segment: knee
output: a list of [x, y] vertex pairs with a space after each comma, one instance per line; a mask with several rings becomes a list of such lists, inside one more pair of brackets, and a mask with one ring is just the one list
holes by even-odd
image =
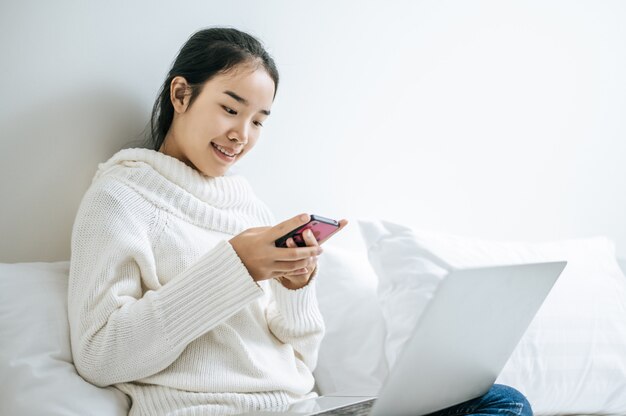
[[493, 395], [492, 398], [498, 405], [501, 409], [507, 409], [517, 416], [532, 416], [533, 414], [532, 408], [526, 397], [519, 391], [512, 387], [503, 385], [495, 384], [489, 392], [488, 395]]

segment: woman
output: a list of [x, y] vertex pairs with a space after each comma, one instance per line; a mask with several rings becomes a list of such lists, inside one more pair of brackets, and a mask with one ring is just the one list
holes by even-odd
[[[276, 248], [273, 241], [310, 219], [303, 213], [275, 226], [271, 211], [256, 197], [244, 177], [228, 174], [228, 169], [255, 146], [274, 99], [279, 78], [274, 62], [256, 38], [232, 28], [210, 28], [195, 33], [181, 49], [154, 105], [151, 124], [152, 149], [124, 149], [100, 166], [79, 207], [73, 230], [68, 304], [74, 362], [81, 376], [97, 386], [114, 386], [131, 397], [130, 415], [199, 415], [230, 414], [284, 405], [315, 395], [313, 374], [324, 329], [315, 294], [316, 257], [323, 251], [312, 234], [305, 234], [306, 247], [298, 247], [289, 239], [287, 248]], [[347, 225], [347, 220], [340, 220], [340, 229]]]

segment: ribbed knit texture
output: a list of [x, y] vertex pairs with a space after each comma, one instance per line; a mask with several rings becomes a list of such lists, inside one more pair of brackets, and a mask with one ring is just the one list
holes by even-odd
[[324, 329], [315, 294], [315, 278], [301, 290], [288, 290], [275, 280], [255, 283], [228, 240], [247, 228], [272, 225], [274, 220], [270, 211], [254, 194], [247, 181], [239, 175], [207, 177], [174, 158], [149, 149], [124, 149], [100, 166], [80, 205], [73, 228], [68, 303], [73, 358], [78, 371], [85, 379], [98, 386], [112, 385], [129, 395], [132, 401], [130, 415], [220, 415], [284, 405], [313, 395], [313, 371]]

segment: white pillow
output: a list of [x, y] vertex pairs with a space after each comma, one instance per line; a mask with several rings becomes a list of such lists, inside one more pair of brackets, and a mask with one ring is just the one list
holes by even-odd
[[99, 388], [87, 382], [76, 372], [71, 355], [67, 314], [67, 286], [69, 262], [51, 263], [30, 263], [0, 264], [0, 386], [0, 414], [25, 416], [58, 415], [127, 416], [130, 404], [126, 395], [114, 388]]
[[[0, 264], [0, 385], [0, 414], [31, 415], [127, 415], [129, 407], [128, 397], [115, 388], [100, 388], [87, 382], [76, 372], [71, 355], [67, 317], [67, 286], [69, 262], [33, 263]], [[385, 329], [376, 294], [377, 277], [363, 254], [327, 245], [319, 261], [320, 271], [317, 282], [317, 290], [320, 307], [326, 323], [326, 335], [320, 349], [318, 364], [315, 373], [318, 388], [321, 394], [343, 392], [376, 393], [388, 370], [383, 357]]]
[[514, 386], [527, 396], [537, 414], [626, 413], [626, 279], [616, 263], [614, 244], [604, 237], [536, 243], [490, 241], [412, 230], [408, 227], [384, 221], [360, 221], [360, 227], [365, 240], [370, 261], [379, 278], [379, 296], [387, 327], [386, 355], [392, 363], [430, 297], [438, 282], [452, 269], [506, 264], [566, 260], [568, 264], [496, 382]]
[[320, 348], [318, 364], [314, 373], [319, 393], [326, 394], [340, 392], [348, 394], [355, 393], [376, 394], [388, 370], [383, 358], [385, 333], [384, 322], [376, 295], [377, 278], [364, 253], [333, 246], [327, 243], [324, 246], [324, 252], [319, 258], [319, 274], [317, 278], [317, 292], [320, 309], [325, 321], [326, 334]]

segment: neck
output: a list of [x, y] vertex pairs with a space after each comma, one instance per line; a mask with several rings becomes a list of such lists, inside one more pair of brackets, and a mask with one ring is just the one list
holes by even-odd
[[199, 172], [197, 168], [189, 159], [185, 157], [183, 153], [180, 149], [177, 142], [173, 128], [170, 128], [164, 139], [162, 144], [158, 151], [164, 154], [175, 158], [186, 164], [188, 166]]

